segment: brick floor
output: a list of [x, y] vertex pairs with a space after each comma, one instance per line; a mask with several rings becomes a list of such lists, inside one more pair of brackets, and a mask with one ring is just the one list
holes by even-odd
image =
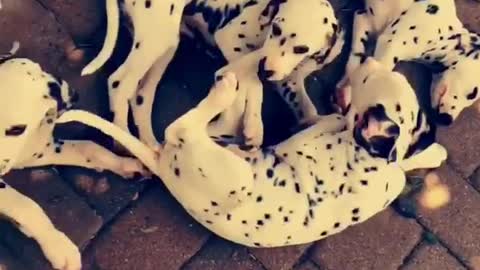
[[225, 269], [234, 270], [244, 270], [242, 269], [260, 270], [264, 269], [260, 262], [256, 261], [253, 256], [249, 254], [248, 249], [213, 236], [200, 251], [188, 262], [181, 268], [184, 270], [221, 270]]
[[[307, 245], [270, 249], [251, 249], [229, 242], [211, 234], [187, 215], [160, 183], [125, 180], [108, 172], [100, 173], [80, 168], [43, 168], [13, 172], [5, 177], [8, 182], [40, 204], [58, 227], [82, 247], [84, 270], [147, 270], [152, 269], [217, 270], [278, 270], [282, 269], [309, 270], [388, 270], [392, 269], [413, 270], [480, 269], [480, 193], [480, 114], [476, 108], [464, 112], [452, 127], [438, 129], [437, 139], [450, 151], [447, 164], [434, 171], [451, 192], [451, 201], [443, 208], [433, 211], [424, 209], [417, 204], [418, 195], [402, 199], [416, 208], [413, 218], [408, 219], [389, 208], [367, 221], [321, 241]], [[104, 1], [89, 0], [79, 1], [47, 0], [2, 0], [3, 8], [0, 12], [0, 51], [9, 50], [12, 40], [20, 40], [22, 46], [19, 55], [39, 62], [47, 70], [63, 77], [81, 94], [78, 107], [108, 116], [106, 75], [121, 63], [130, 45], [124, 29], [119, 32], [123, 41], [115, 50], [113, 60], [108, 62], [103, 72], [87, 77], [79, 76], [80, 67], [100, 49], [104, 33]], [[171, 122], [198, 102], [206, 93], [213, 79], [212, 74], [222, 63], [205, 55], [192, 44], [183, 43], [157, 92], [153, 121], [158, 137], [163, 138], [162, 130]], [[0, 225], [0, 270], [46, 270], [50, 268], [35, 242], [27, 238], [9, 223], [2, 221]], [[287, 136], [294, 122], [277, 94], [266, 89], [263, 111], [267, 144], [275, 143]], [[322, 112], [327, 110], [321, 100], [341, 75], [347, 55], [343, 55], [331, 66], [308, 79], [309, 91]], [[398, 68], [417, 91], [423, 104], [428, 103], [429, 73], [422, 65], [401, 63]], [[480, 4], [473, 0], [456, 0], [459, 15], [470, 30], [480, 31]], [[58, 128], [58, 136], [65, 138], [93, 139], [108, 146], [110, 142], [98, 133], [79, 125], [65, 125]], [[355, 1], [331, 0], [344, 25], [350, 25]], [[87, 44], [86, 58], [75, 60], [68, 58], [72, 44]]]
[[129, 208], [122, 212], [108, 228], [96, 239], [92, 246], [96, 265], [101, 269], [129, 270], [134, 268], [144, 270], [167, 269], [177, 269], [192, 257], [203, 245], [209, 236], [208, 232], [193, 221], [167, 192], [157, 183]]
[[411, 251], [420, 242], [422, 229], [415, 221], [403, 218], [391, 209], [387, 209], [364, 223], [349, 228], [342, 233], [330, 237], [318, 243], [312, 254], [312, 259], [319, 265], [321, 269], [332, 270], [340, 269], [345, 270], [359, 270], [378, 269], [389, 270], [398, 269]]
[[467, 269], [462, 265], [450, 254], [449, 254], [448, 250], [440, 245], [435, 245], [423, 244], [417, 248], [414, 253], [410, 258], [410, 260], [400, 269], [405, 270], [436, 270], [440, 269], [445, 270], [456, 270]]

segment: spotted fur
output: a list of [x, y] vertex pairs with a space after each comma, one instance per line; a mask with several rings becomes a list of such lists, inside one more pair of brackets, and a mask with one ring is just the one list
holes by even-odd
[[[100, 170], [110, 170], [125, 177], [131, 177], [135, 173], [145, 174], [146, 172], [141, 163], [137, 159], [119, 157], [106, 149], [90, 141], [69, 141], [57, 140], [53, 138], [53, 131], [57, 117], [71, 108], [78, 97], [77, 93], [70, 88], [66, 82], [43, 71], [39, 65], [28, 59], [20, 58], [12, 58], [11, 54], [6, 58], [2, 59], [0, 66], [0, 76], [2, 95], [0, 102], [2, 109], [0, 116], [0, 175], [4, 175], [13, 169], [51, 165], [67, 165], [78, 166]], [[70, 270], [79, 270], [81, 266], [80, 254], [78, 249], [66, 235], [56, 229], [40, 207], [33, 201], [16, 191], [0, 178], [0, 214], [9, 218], [28, 236], [36, 240], [55, 269]]]
[[[59, 121], [66, 122], [74, 118], [95, 127], [116, 138], [160, 177], [174, 196], [196, 220], [218, 235], [234, 242], [253, 247], [276, 247], [307, 243], [338, 233], [350, 226], [361, 223], [385, 208], [399, 195], [405, 184], [404, 169], [438, 167], [446, 158], [446, 150], [438, 144], [431, 145], [428, 149], [400, 162], [389, 162], [386, 157], [373, 156], [369, 151], [358, 143], [354, 130], [346, 128], [347, 120], [340, 115], [320, 116], [316, 124], [275, 146], [252, 152], [244, 151], [233, 145], [225, 147], [212, 140], [206, 128], [208, 122], [233, 103], [238, 93], [236, 77], [231, 73], [225, 73], [215, 84], [206, 98], [168, 127], [165, 132], [165, 143], [159, 151], [159, 156], [152, 159], [152, 151], [132, 136], [113, 124], [100, 118], [80, 112], [70, 111], [64, 114]], [[398, 75], [391, 72], [382, 78], [402, 85], [405, 81], [396, 79]], [[374, 78], [378, 71], [371, 71]]]
[[[228, 71], [234, 71], [238, 74], [240, 83], [238, 100], [210, 125], [211, 136], [229, 135], [237, 137], [245, 137], [247, 145], [258, 146], [263, 142], [263, 124], [261, 120], [262, 88], [262, 81], [266, 80], [278, 82], [278, 90], [300, 121], [307, 121], [315, 117], [318, 112], [305, 91], [304, 80], [307, 75], [329, 63], [340, 53], [343, 43], [343, 33], [338, 24], [331, 5], [325, 0], [304, 0], [300, 6], [295, 1], [281, 0], [193, 0], [150, 1], [124, 0], [121, 7], [131, 22], [134, 34], [131, 51], [127, 59], [109, 78], [111, 108], [114, 114], [114, 123], [128, 131], [128, 103], [130, 102], [141, 140], [154, 148], [158, 143], [153, 132], [151, 124], [152, 105], [157, 85], [176, 50], [181, 30], [192, 35], [198, 34], [211, 45], [218, 47], [229, 64], [217, 72], [217, 76]], [[82, 75], [94, 72], [106, 62], [114, 48], [119, 25], [119, 18], [117, 0], [107, 0], [108, 28], [103, 49], [95, 59], [83, 70]], [[243, 126], [243, 132], [238, 132]]]
[[458, 18], [456, 12], [455, 0], [387, 0], [365, 0], [365, 10], [357, 11], [355, 17], [352, 49], [345, 77], [341, 84], [345, 83], [349, 73], [360, 63], [364, 61], [367, 55], [365, 45], [370, 38], [377, 37], [376, 46], [373, 56], [382, 64], [393, 69], [398, 62], [412, 60], [434, 66], [440, 65], [442, 69], [432, 87], [432, 106], [437, 112], [436, 120], [440, 124], [450, 124], [460, 113], [463, 109], [469, 106], [478, 99], [478, 90], [480, 86], [480, 79], [477, 73], [480, 68], [480, 36], [467, 30]]

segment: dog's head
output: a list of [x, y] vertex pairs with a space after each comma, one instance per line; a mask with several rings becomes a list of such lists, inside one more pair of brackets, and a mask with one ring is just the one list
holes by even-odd
[[471, 59], [465, 57], [444, 71], [432, 85], [432, 106], [436, 112], [436, 123], [443, 125], [449, 125], [456, 119], [463, 109], [473, 104], [480, 96], [480, 59]]
[[333, 9], [327, 0], [302, 0], [302, 4], [298, 5], [281, 5], [279, 11], [271, 24], [268, 36], [262, 48], [266, 57], [261, 60], [259, 68], [261, 74], [264, 74], [263, 79], [274, 81], [282, 80], [291, 73], [296, 66], [309, 55], [319, 52], [332, 46], [339, 28]]
[[22, 58], [14, 58], [6, 61], [0, 65], [0, 75], [2, 99], [0, 99], [0, 105], [5, 112], [10, 112], [7, 117], [13, 117], [12, 121], [18, 122], [35, 124], [33, 122], [42, 120], [47, 113], [51, 114], [59, 114], [72, 107], [73, 103], [78, 99], [78, 95], [74, 90], [70, 88], [66, 82], [51, 75], [43, 71], [38, 64], [28, 59]]
[[414, 91], [404, 76], [399, 73], [388, 70], [369, 57], [365, 63], [352, 73], [349, 79], [349, 85], [338, 90], [337, 101], [347, 118], [347, 128], [353, 131], [356, 141], [374, 156], [386, 158], [391, 162], [404, 159], [409, 152], [414, 152], [411, 148], [422, 136], [425, 132], [429, 132], [429, 126], [426, 121], [426, 117], [420, 108]]

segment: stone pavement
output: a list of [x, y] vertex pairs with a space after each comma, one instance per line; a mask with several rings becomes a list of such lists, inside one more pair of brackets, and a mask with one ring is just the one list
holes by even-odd
[[[319, 242], [306, 245], [271, 249], [255, 249], [243, 247], [216, 237], [190, 218], [159, 181], [146, 181], [124, 180], [110, 173], [100, 173], [80, 168], [38, 168], [12, 172], [6, 176], [6, 181], [39, 203], [61, 230], [65, 232], [82, 248], [85, 270], [234, 269], [373, 270], [403, 269], [408, 270], [434, 270], [480, 269], [480, 132], [480, 109], [474, 106], [464, 112], [452, 127], [438, 129], [437, 140], [449, 150], [449, 157], [445, 165], [433, 171], [451, 192], [451, 201], [444, 207], [434, 211], [423, 208], [418, 203], [418, 193], [399, 199], [394, 207], [381, 212], [368, 221]], [[82, 78], [78, 74], [86, 59], [71, 58], [72, 44], [87, 44], [87, 58], [95, 53], [103, 37], [103, 1], [91, 0], [2, 0], [3, 8], [0, 12], [0, 51], [7, 50], [13, 40], [20, 40], [22, 47], [19, 55], [37, 60], [49, 71], [62, 76], [81, 92], [80, 107], [107, 117], [106, 75], [124, 58], [128, 45], [119, 47], [115, 52], [117, 56], [102, 73]], [[157, 95], [154, 123], [160, 139], [164, 128], [176, 118], [197, 103], [205, 94], [212, 81], [212, 74], [222, 63], [202, 53], [203, 49], [186, 42], [182, 46], [174, 62], [170, 67]], [[0, 269], [17, 270], [41, 270], [50, 268], [36, 244], [5, 221], [0, 223]], [[275, 93], [267, 90], [264, 105], [267, 143], [272, 144], [286, 137], [294, 125], [291, 116]], [[319, 108], [325, 107], [321, 99], [339, 77], [345, 55], [331, 66], [308, 80], [311, 95], [317, 98]], [[420, 93], [427, 93], [431, 74], [422, 66], [405, 64], [398, 67]], [[472, 0], [458, 0], [458, 9], [461, 17], [471, 30], [480, 31], [480, 4]], [[110, 141], [93, 131], [77, 125], [67, 125], [58, 128], [58, 136], [73, 138], [92, 138], [108, 146]], [[344, 24], [351, 22], [352, 6], [347, 0], [332, 0]], [[121, 37], [129, 39], [122, 30]], [[279, 118], [285, 121], [274, 121]]]

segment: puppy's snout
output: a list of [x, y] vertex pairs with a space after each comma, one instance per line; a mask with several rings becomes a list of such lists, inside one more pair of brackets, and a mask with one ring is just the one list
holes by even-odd
[[266, 80], [270, 78], [274, 75], [274, 71], [272, 70], [268, 70], [266, 66], [267, 61], [267, 57], [263, 57], [259, 62], [258, 69], [258, 75], [261, 80]]
[[447, 126], [451, 125], [453, 121], [453, 117], [450, 114], [446, 113], [438, 113], [436, 118], [436, 122], [441, 125], [446, 126]]

